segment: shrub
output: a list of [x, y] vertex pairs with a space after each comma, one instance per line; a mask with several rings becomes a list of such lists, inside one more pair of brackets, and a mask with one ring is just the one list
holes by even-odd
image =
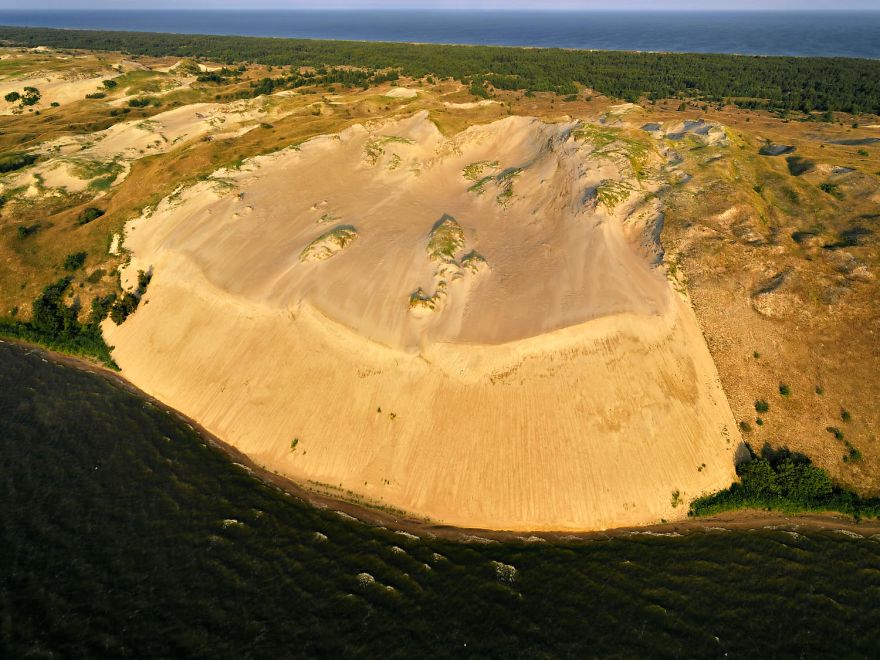
[[97, 358], [110, 368], [118, 369], [113, 360], [96, 323], [81, 324], [78, 320], [78, 306], [64, 304], [63, 297], [71, 282], [69, 275], [46, 287], [40, 295], [32, 304], [32, 317], [30, 322], [23, 322], [0, 318], [0, 334], [43, 345], [53, 349], [69, 353]]
[[94, 271], [86, 278], [88, 282], [93, 284], [98, 282], [106, 275], [106, 271], [99, 268]]
[[23, 106], [32, 106], [39, 102], [41, 95], [38, 89], [34, 87], [26, 87], [24, 89], [24, 94], [21, 96], [20, 101]]
[[[811, 511], [838, 511], [858, 517], [863, 516], [877, 517], [880, 513], [880, 498], [862, 499], [854, 493], [836, 486], [825, 471], [815, 466], [807, 458], [796, 456], [785, 450], [777, 452], [765, 451], [762, 457], [752, 456], [751, 460], [736, 467], [740, 481], [724, 491], [697, 499], [691, 504], [689, 516], [709, 515], [731, 510], [745, 508], [779, 510], [788, 512]], [[853, 447], [846, 461], [859, 460], [862, 454]]]
[[793, 176], [799, 176], [813, 169], [815, 165], [814, 163], [799, 156], [788, 156], [786, 160], [790, 174]]
[[76, 224], [81, 226], [87, 224], [104, 215], [105, 211], [96, 207], [88, 207], [81, 212], [77, 219]]
[[63, 268], [69, 271], [73, 271], [77, 270], [83, 266], [87, 256], [86, 252], [81, 251], [67, 255], [63, 263]]
[[137, 308], [142, 297], [146, 291], [152, 276], [151, 272], [142, 271], [138, 271], [137, 289], [133, 292], [125, 292], [120, 299], [116, 300], [110, 311], [110, 317], [112, 321], [118, 325], [124, 322]]
[[489, 98], [489, 93], [479, 81], [475, 80], [471, 84], [469, 92], [474, 96], [484, 98], [484, 99]]
[[37, 154], [27, 154], [11, 153], [9, 154], [0, 155], [0, 173], [5, 173], [18, 170], [28, 166], [37, 161]]
[[841, 193], [837, 184], [829, 183], [823, 183], [818, 187], [824, 192], [838, 199], [843, 199], [843, 194]]
[[120, 299], [116, 300], [111, 309], [110, 314], [111, 320], [117, 325], [123, 323], [137, 308], [139, 300], [132, 292], [125, 292]]
[[755, 401], [754, 405], [756, 412], [761, 413], [765, 413], [769, 411], [769, 405], [765, 399], [759, 399]]
[[41, 228], [41, 224], [33, 224], [35, 225], [23, 226], [19, 226], [17, 229], [17, 234], [19, 239], [23, 239], [28, 237], [38, 232]]

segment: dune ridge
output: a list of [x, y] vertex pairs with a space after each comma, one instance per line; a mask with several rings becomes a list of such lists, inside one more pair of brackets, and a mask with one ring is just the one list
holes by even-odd
[[[549, 123], [513, 116], [445, 138], [423, 112], [394, 121], [361, 125], [250, 161], [177, 193], [127, 226], [125, 246], [132, 254], [123, 279], [129, 283], [138, 269], [153, 269], [153, 279], [140, 309], [121, 326], [103, 326], [123, 374], [141, 388], [189, 415], [270, 469], [313, 486], [454, 525], [511, 530], [591, 530], [683, 517], [686, 499], [730, 484], [738, 434], [711, 358], [688, 301], [672, 289], [658, 260], [657, 225], [663, 218], [653, 193], [661, 184], [662, 155], [605, 133], [600, 141], [579, 122]], [[348, 234], [324, 259], [300, 258], [312, 245], [324, 246], [339, 231]], [[602, 188], [616, 181], [614, 204], [603, 203]]]

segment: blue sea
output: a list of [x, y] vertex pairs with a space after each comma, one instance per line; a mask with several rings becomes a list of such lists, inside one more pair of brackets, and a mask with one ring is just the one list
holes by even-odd
[[478, 44], [586, 49], [734, 53], [763, 55], [836, 56], [880, 59], [880, 12], [741, 12], [709, 11], [701, 12], [433, 11], [145, 11], [135, 10], [95, 11], [52, 11], [0, 10], [0, 25], [93, 29], [378, 41]]

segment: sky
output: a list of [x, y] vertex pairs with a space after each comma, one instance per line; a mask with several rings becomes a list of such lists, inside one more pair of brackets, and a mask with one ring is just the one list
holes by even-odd
[[459, 9], [548, 10], [732, 10], [880, 10], [880, 0], [543, 0], [283, 0], [26, 0], [0, 0], [0, 9], [66, 9], [105, 9], [109, 10], [130, 9], [265, 9]]

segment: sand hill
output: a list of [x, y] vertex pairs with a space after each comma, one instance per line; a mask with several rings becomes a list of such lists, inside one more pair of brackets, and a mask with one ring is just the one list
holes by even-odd
[[138, 269], [153, 269], [153, 279], [140, 309], [121, 326], [105, 323], [105, 334], [124, 375], [141, 388], [191, 416], [258, 462], [298, 481], [454, 525], [515, 530], [589, 530], [683, 517], [688, 499], [730, 485], [738, 433], [709, 352], [688, 301], [674, 290], [659, 262], [659, 209], [653, 196], [662, 159], [653, 149], [576, 122], [550, 124], [515, 116], [444, 137], [421, 112], [406, 119], [352, 128], [246, 162], [172, 196], [127, 226], [125, 245], [132, 255], [123, 280], [131, 284]]

